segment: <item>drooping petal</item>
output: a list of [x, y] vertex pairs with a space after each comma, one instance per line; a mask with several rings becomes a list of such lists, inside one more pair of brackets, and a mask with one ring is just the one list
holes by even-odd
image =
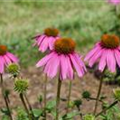
[[39, 45], [39, 50], [42, 52], [44, 52], [48, 49], [49, 45], [49, 41], [48, 43], [49, 38], [47, 37], [45, 37], [43, 41], [42, 40], [40, 47]]
[[49, 49], [52, 50], [54, 49], [54, 44], [57, 39], [59, 39], [59, 37], [50, 37], [49, 40]]
[[0, 56], [0, 74], [3, 74], [4, 72], [4, 61], [2, 56]]
[[94, 56], [95, 53], [100, 52], [98, 51], [102, 49], [101, 48], [100, 44], [97, 44], [86, 56], [84, 60], [87, 61], [88, 60], [93, 56]]
[[42, 35], [35, 40], [37, 40], [37, 44], [39, 47], [46, 36], [44, 35]]
[[89, 66], [92, 67], [98, 60], [101, 56], [103, 49], [99, 49], [99, 51], [98, 51], [90, 58], [89, 62]]
[[53, 53], [55, 52], [51, 53], [48, 55], [47, 55], [39, 61], [36, 65], [36, 67], [40, 67], [45, 65], [49, 60], [55, 53]]
[[74, 78], [74, 74], [71, 61], [69, 57], [67, 55], [66, 58], [68, 66], [68, 78], [72, 80]]
[[83, 76], [83, 72], [81, 71], [81, 67], [77, 61], [76, 60], [74, 55], [70, 54], [70, 58], [72, 62], [73, 66], [77, 72], [78, 76], [81, 77]]
[[98, 68], [102, 73], [105, 68], [107, 64], [107, 63], [106, 59], [107, 61], [106, 54], [106, 50], [102, 50], [104, 51], [102, 52], [99, 64]]
[[114, 53], [115, 55], [116, 61], [119, 67], [120, 67], [120, 51], [116, 49], [115, 51], [114, 49]]
[[83, 61], [82, 60], [82, 56], [78, 55], [80, 54], [75, 53], [76, 58], [78, 61], [80, 65], [81, 67], [82, 65], [82, 69], [83, 68], [86, 73], [87, 71], [86, 67]]
[[62, 80], [66, 79], [67, 78], [68, 66], [67, 59], [65, 55], [61, 55], [59, 56], [60, 58], [60, 75]]
[[60, 63], [59, 56], [56, 54], [54, 54], [50, 60], [48, 62], [45, 67], [44, 71], [47, 75], [48, 76], [51, 78], [54, 78], [56, 76], [59, 69]]
[[106, 53], [107, 57], [107, 65], [108, 69], [112, 72], [115, 72], [116, 68], [116, 64], [114, 52], [113, 50], [107, 50], [107, 55]]
[[49, 46], [50, 50], [53, 50], [54, 46], [55, 38], [51, 36], [49, 39]]
[[12, 62], [17, 63], [18, 62], [18, 58], [11, 53], [9, 51], [8, 53], [7, 51], [6, 56], [9, 57]]
[[78, 64], [81, 72], [82, 76], [84, 75], [86, 70], [85, 66], [80, 57], [77, 53], [75, 53], [73, 54], [74, 58]]
[[3, 57], [5, 62], [5, 65], [7, 65], [11, 63], [12, 62], [8, 56], [4, 55]]

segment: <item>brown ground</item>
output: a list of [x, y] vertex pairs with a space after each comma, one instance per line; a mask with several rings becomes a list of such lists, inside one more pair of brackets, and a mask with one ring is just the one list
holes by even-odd
[[[38, 107], [39, 105], [39, 103], [37, 101], [37, 97], [41, 94], [43, 93], [44, 83], [44, 75], [41, 74], [40, 70], [38, 70], [35, 68], [32, 67], [27, 70], [23, 70], [22, 72], [22, 76], [29, 79], [30, 83], [30, 85], [29, 89], [27, 93], [29, 100], [33, 107]], [[87, 73], [84, 78], [80, 79], [76, 78], [73, 82], [72, 98], [70, 99], [76, 99], [81, 98], [81, 93], [86, 90], [91, 92], [93, 97], [95, 97], [97, 93], [99, 82], [93, 75], [94, 74]], [[10, 77], [7, 75], [5, 75], [4, 78], [5, 83], [4, 81], [6, 87], [11, 90], [10, 101], [11, 99], [11, 106], [13, 107], [17, 107], [15, 106], [21, 105], [21, 102], [18, 95], [13, 89], [13, 80], [11, 79], [7, 79]], [[55, 98], [56, 94], [57, 82], [57, 80], [53, 79], [55, 80], [50, 80], [48, 81], [47, 92], [47, 98], [50, 99]], [[115, 88], [116, 88], [116, 86], [112, 86], [106, 85], [104, 83], [102, 91], [103, 94], [108, 96], [108, 99], [111, 103], [112, 93], [112, 89]], [[86, 99], [83, 103], [82, 108], [84, 112], [91, 113], [93, 111], [94, 107], [94, 102], [92, 101], [86, 101]], [[62, 88], [62, 92], [61, 97], [65, 99], [68, 93], [68, 85], [69, 81], [65, 80], [67, 81], [63, 81]], [[1, 89], [0, 92], [0, 108], [4, 106], [4, 102], [2, 97], [1, 94]], [[61, 107], [64, 108], [64, 106]], [[79, 117], [78, 120], [80, 119]]]

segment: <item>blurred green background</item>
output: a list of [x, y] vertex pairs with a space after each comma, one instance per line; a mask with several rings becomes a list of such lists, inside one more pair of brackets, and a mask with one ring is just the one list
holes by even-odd
[[48, 27], [55, 27], [59, 29], [61, 33], [62, 36], [67, 36], [73, 38], [77, 43], [77, 49], [80, 53], [85, 54], [93, 45], [97, 40], [99, 40], [102, 34], [109, 31], [111, 29], [113, 29], [116, 24], [120, 23], [120, 20], [118, 23], [118, 17], [115, 13], [114, 10], [114, 6], [113, 6], [109, 4], [104, 1], [99, 2], [84, 0], [82, 0], [78, 2], [63, 2], [65, 1], [59, 2], [31, 2], [27, 0], [27, 2], [15, 0], [11, 1], [13, 2], [0, 2], [0, 44], [4, 44], [8, 46], [9, 50], [17, 55], [20, 59], [21, 64], [25, 67], [32, 66], [30, 65], [35, 65], [38, 60], [40, 59], [43, 54], [39, 52], [37, 48], [33, 48], [32, 45], [34, 41], [31, 38], [36, 35], [43, 32], [44, 29]]

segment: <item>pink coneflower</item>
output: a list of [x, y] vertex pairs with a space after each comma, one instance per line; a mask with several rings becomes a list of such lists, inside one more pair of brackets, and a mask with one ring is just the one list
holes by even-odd
[[39, 47], [39, 51], [44, 52], [48, 50], [53, 50], [54, 44], [55, 41], [57, 41], [55, 40], [59, 38], [59, 31], [57, 29], [53, 28], [48, 28], [46, 29], [45, 29], [43, 34], [41, 35], [36, 36], [35, 39], [36, 40], [34, 44], [34, 46], [38, 46]]
[[5, 66], [9, 65], [10, 63], [14, 63], [18, 62], [18, 60], [14, 55], [9, 52], [8, 51], [6, 46], [2, 45], [0, 45], [0, 74], [3, 74], [4, 72]]
[[59, 76], [61, 80], [68, 79], [66, 78], [70, 79], [73, 79], [74, 77], [74, 71], [76, 71], [79, 77], [81, 77], [85, 74], [86, 68], [84, 64], [81, 59], [81, 56], [80, 56], [74, 51], [75, 47], [75, 43], [72, 39], [68, 38], [61, 38], [57, 40], [56, 39], [54, 46], [54, 50], [38, 62], [36, 66], [38, 67], [42, 67], [42, 65], [44, 69], [44, 73], [46, 73], [48, 77], [53, 78], [57, 75], [58, 71], [59, 72]]
[[108, 0], [109, 3], [116, 5], [120, 4], [120, 0]]
[[108, 68], [111, 72], [115, 72], [117, 64], [120, 68], [120, 49], [119, 44], [120, 42], [119, 37], [118, 37], [114, 35], [110, 35], [106, 34], [102, 36], [101, 41], [97, 43], [93, 49], [88, 53], [85, 59], [85, 61], [88, 61], [89, 62], [89, 66], [92, 67], [95, 63], [99, 61], [98, 69], [99, 69], [102, 73], [107, 66]]

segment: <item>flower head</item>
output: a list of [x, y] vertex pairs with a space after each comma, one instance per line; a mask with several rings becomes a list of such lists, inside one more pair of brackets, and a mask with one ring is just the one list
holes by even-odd
[[9, 52], [8, 51], [7, 47], [4, 45], [0, 45], [0, 74], [3, 74], [4, 72], [4, 70], [5, 66], [6, 66], [12, 63], [17, 63], [18, 61], [17, 57], [16, 57], [12, 54]]
[[110, 35], [106, 34], [101, 37], [101, 41], [97, 43], [93, 49], [89, 52], [85, 58], [85, 61], [88, 61], [90, 67], [92, 67], [95, 63], [99, 62], [98, 68], [102, 73], [107, 66], [110, 72], [115, 72], [116, 70], [116, 66], [117, 64], [120, 68], [120, 48], [119, 46], [120, 42], [119, 37], [115, 35]]
[[120, 0], [108, 0], [108, 2], [114, 5], [116, 5], [120, 4]]
[[54, 46], [54, 42], [57, 41], [55, 40], [59, 38], [59, 33], [58, 29], [52, 28], [49, 28], [45, 29], [43, 34], [36, 36], [35, 39], [36, 40], [34, 44], [34, 46], [38, 46], [39, 47], [39, 51], [44, 52], [48, 50], [53, 50]]
[[55, 42], [54, 46], [54, 50], [52, 51], [42, 59], [38, 62], [36, 66], [39, 67], [43, 67], [44, 69], [44, 73], [46, 73], [48, 77], [53, 78], [57, 75], [58, 71], [59, 72], [59, 76], [61, 80], [68, 79], [66, 78], [71, 79], [75, 78], [74, 77], [74, 71], [76, 71], [79, 77], [81, 77], [85, 74], [86, 68], [84, 64], [81, 59], [81, 56], [80, 56], [74, 51], [75, 47], [75, 43], [72, 39], [68, 38], [60, 38], [62, 39], [57, 39]]

